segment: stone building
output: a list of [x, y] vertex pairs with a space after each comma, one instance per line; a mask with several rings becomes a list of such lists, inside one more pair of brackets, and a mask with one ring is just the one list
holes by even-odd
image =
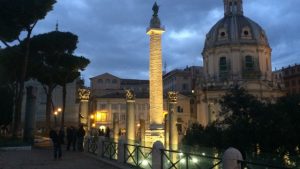
[[281, 73], [277, 76], [275, 76], [277, 79], [282, 81], [282, 79], [289, 94], [300, 94], [300, 65], [296, 64], [295, 65], [282, 68], [279, 72]]
[[[72, 125], [77, 127], [79, 124], [79, 104], [77, 101], [77, 92], [79, 85], [79, 83], [80, 79], [75, 79], [72, 83], [68, 83], [66, 87], [67, 89], [67, 95], [65, 111], [65, 126], [69, 126]], [[35, 115], [36, 129], [40, 129], [45, 128], [46, 114], [45, 115], [46, 109], [46, 95], [43, 87], [38, 81], [32, 80], [30, 80], [26, 82], [25, 87], [32, 86], [36, 88], [36, 106], [35, 111], [36, 109]], [[60, 108], [62, 108], [62, 87], [58, 86], [54, 89], [54, 90], [52, 94], [53, 108], [54, 108], [53, 113], [52, 113], [50, 118], [52, 127], [56, 124], [54, 124], [55, 118], [54, 111]], [[23, 103], [22, 110], [22, 121], [24, 122], [25, 115], [26, 95], [26, 88], [25, 90]], [[59, 111], [56, 117], [58, 127], [59, 125], [60, 127], [61, 118], [61, 114]]]
[[271, 54], [271, 50], [266, 33], [260, 25], [243, 15], [243, 0], [224, 0], [224, 17], [215, 24], [207, 34], [202, 55], [203, 55], [204, 71], [204, 81], [200, 86], [197, 94], [198, 98], [198, 121], [205, 126], [218, 118], [218, 113], [220, 109], [218, 101], [232, 85], [238, 85], [248, 90], [248, 92], [256, 96], [261, 99], [268, 98], [275, 98], [283, 95], [284, 94], [280, 88], [274, 83], [272, 77]]
[[192, 67], [187, 66], [186, 68], [182, 69], [175, 69], [167, 73], [163, 76], [163, 88], [165, 93], [168, 91], [188, 92], [190, 92], [194, 91], [197, 85], [201, 80], [201, 78], [203, 74], [203, 68], [199, 66], [190, 66]]
[[[127, 79], [123, 79], [115, 76], [108, 73], [105, 73], [91, 78], [91, 83], [90, 114], [94, 114], [94, 119], [89, 119], [95, 124], [95, 128], [104, 130], [108, 127], [111, 129], [113, 126], [113, 117], [117, 118], [119, 122], [120, 133], [124, 134], [126, 131], [126, 108], [125, 89], [131, 89], [135, 91], [135, 120], [136, 118], [135, 125], [137, 126], [136, 135], [139, 135], [138, 130], [141, 120], [145, 120], [145, 126], [150, 126], [149, 87], [149, 80]], [[180, 92], [178, 96], [176, 108], [177, 116], [177, 123], [179, 134], [184, 134], [187, 128], [190, 124], [196, 120], [196, 110], [194, 107], [194, 95], [190, 92]], [[167, 108], [167, 104], [166, 95], [164, 95], [163, 104], [163, 108], [165, 112]], [[108, 84], [109, 81], [111, 85]]]

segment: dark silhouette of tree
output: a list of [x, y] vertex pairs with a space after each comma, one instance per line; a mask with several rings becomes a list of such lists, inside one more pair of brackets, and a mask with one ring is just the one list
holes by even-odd
[[[216, 147], [220, 149], [225, 149], [229, 147], [237, 147], [242, 153], [247, 160], [246, 154], [253, 156], [260, 156], [256, 153], [259, 148], [260, 153], [273, 153], [276, 157], [277, 166], [284, 164], [283, 159], [284, 155], [288, 154], [293, 155], [299, 155], [300, 139], [300, 122], [300, 95], [289, 95], [281, 97], [272, 102], [267, 100], [258, 100], [255, 96], [251, 95], [244, 89], [234, 85], [220, 100], [221, 110], [219, 120], [212, 124], [204, 128], [194, 123], [188, 130], [184, 140], [184, 144], [207, 146], [212, 147]], [[274, 156], [269, 159], [265, 156], [263, 160], [269, 160], [269, 162], [274, 162]], [[245, 152], [251, 152], [250, 154]]]
[[21, 69], [20, 74], [17, 75], [16, 84], [15, 103], [13, 125], [13, 136], [17, 136], [17, 132], [19, 131], [21, 122], [21, 111], [23, 98], [24, 84], [26, 77], [28, 65], [28, 60], [30, 52], [30, 39], [34, 28], [38, 21], [45, 18], [46, 14], [51, 11], [53, 6], [56, 2], [55, 0], [0, 0], [0, 41], [8, 48], [10, 48], [10, 42], [17, 41], [21, 43], [20, 35], [23, 33], [25, 34], [24, 42], [22, 46], [23, 50], [22, 52], [18, 53], [19, 58], [21, 58]]
[[56, 86], [61, 85], [63, 89], [63, 97], [62, 120], [62, 127], [64, 124], [64, 117], [66, 97], [66, 84], [72, 82], [80, 76], [80, 70], [84, 70], [85, 67], [89, 64], [89, 60], [83, 57], [79, 57], [73, 54], [77, 46], [78, 38], [77, 36], [69, 32], [63, 32], [55, 31], [47, 33], [38, 35], [33, 37], [31, 41], [32, 41], [31, 50], [33, 60], [34, 58], [33, 65], [34, 69], [29, 73], [42, 84], [47, 95], [46, 112], [46, 125], [49, 130], [50, 124], [50, 116], [53, 109], [52, 100], [52, 92]]
[[66, 98], [67, 93], [66, 86], [67, 84], [72, 82], [77, 78], [80, 76], [80, 71], [84, 70], [84, 69], [90, 62], [89, 60], [81, 56], [82, 57], [80, 57], [70, 54], [66, 55], [64, 55], [61, 59], [62, 66], [60, 67], [58, 75], [59, 82], [58, 83], [61, 87], [62, 85], [62, 98], [63, 102], [62, 111], [61, 126], [64, 126], [64, 121]]

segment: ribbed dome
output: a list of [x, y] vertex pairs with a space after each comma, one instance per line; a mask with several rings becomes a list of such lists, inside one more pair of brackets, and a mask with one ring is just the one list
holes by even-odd
[[224, 18], [219, 21], [214, 25], [206, 36], [204, 50], [215, 47], [234, 44], [245, 44], [260, 45], [269, 46], [268, 40], [264, 30], [256, 23], [250, 19], [242, 15], [225, 15]]

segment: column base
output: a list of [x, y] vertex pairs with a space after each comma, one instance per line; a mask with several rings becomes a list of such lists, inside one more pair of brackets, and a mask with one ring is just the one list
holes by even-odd
[[155, 129], [151, 128], [153, 129], [149, 129], [145, 131], [145, 146], [148, 147], [152, 147], [155, 142], [158, 141], [159, 141], [164, 144], [165, 142], [165, 137], [164, 139], [165, 131], [163, 128]]

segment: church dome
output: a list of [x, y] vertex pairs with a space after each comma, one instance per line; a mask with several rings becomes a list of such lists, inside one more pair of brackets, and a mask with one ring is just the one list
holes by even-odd
[[225, 4], [225, 16], [214, 25], [211, 29], [206, 36], [204, 50], [220, 46], [245, 44], [252, 45], [261, 45], [269, 47], [268, 39], [264, 30], [255, 22], [248, 18], [243, 15], [242, 6], [242, 0], [224, 0]]

